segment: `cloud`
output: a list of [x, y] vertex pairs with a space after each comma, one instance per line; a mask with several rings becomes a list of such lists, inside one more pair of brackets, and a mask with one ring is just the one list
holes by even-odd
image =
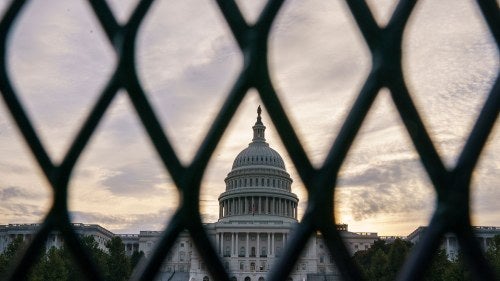
[[3, 222], [12, 223], [24, 223], [37, 222], [41, 220], [46, 213], [46, 211], [43, 207], [38, 204], [30, 204], [25, 202], [21, 203], [9, 202], [4, 202], [0, 207], [0, 214]]
[[[178, 1], [174, 3], [159, 1], [153, 5], [140, 29], [136, 57], [139, 77], [167, 134], [183, 163], [188, 163], [198, 148], [242, 66], [243, 56], [215, 4], [209, 1]], [[31, 1], [19, 19], [8, 47], [8, 65], [14, 84], [34, 121], [35, 126], [53, 159], [59, 160], [87, 112], [115, 67], [116, 56], [88, 4], [82, 1]], [[269, 61], [273, 82], [307, 152], [315, 165], [321, 164], [370, 68], [370, 54], [346, 6], [334, 1], [292, 1], [286, 2], [275, 23], [269, 43]], [[451, 168], [498, 72], [498, 51], [483, 21], [477, 18], [478, 10], [467, 1], [426, 1], [418, 4], [405, 33], [403, 48], [404, 74], [412, 95], [439, 152]], [[76, 221], [107, 224], [114, 230], [160, 229], [176, 205], [172, 195], [177, 193], [126, 96], [122, 93], [113, 103], [78, 163], [70, 186], [72, 209]], [[432, 209], [434, 203], [432, 187], [387, 92], [383, 91], [371, 110], [343, 166], [336, 197], [343, 213], [356, 218], [358, 226], [369, 220], [388, 221], [383, 227], [400, 226], [404, 216], [414, 218]], [[0, 221], [28, 221], [44, 213], [41, 201], [35, 196], [50, 197], [31, 192], [31, 187], [44, 185], [27, 149], [19, 145], [20, 139], [4, 108], [0, 108], [0, 197], [2, 201]], [[217, 220], [217, 194], [224, 190], [224, 177], [229, 172], [232, 160], [250, 141], [256, 106], [260, 101], [253, 92], [244, 100], [209, 165], [202, 186], [200, 203], [205, 221]], [[473, 206], [479, 217], [488, 217], [484, 222], [497, 225], [499, 220], [496, 204], [499, 168], [498, 145], [492, 145], [485, 152], [474, 178]], [[265, 119], [269, 143], [288, 159], [266, 112]], [[135, 1], [114, 1], [110, 3], [123, 22]], [[392, 1], [385, 1], [378, 14], [386, 18]], [[287, 165], [297, 188], [301, 183], [288, 160]], [[304, 209], [307, 199], [301, 197], [300, 206]], [[131, 209], [138, 213], [127, 215]]]
[[115, 174], [108, 177], [101, 182], [112, 194], [123, 196], [132, 196], [142, 194], [153, 194], [164, 193], [165, 191], [158, 188], [158, 186], [165, 183], [165, 178], [158, 175], [158, 171], [154, 168], [152, 163], [138, 163], [134, 165], [120, 167], [120, 170]]
[[106, 214], [98, 212], [91, 212], [71, 211], [72, 222], [91, 223], [97, 223], [101, 224], [105, 227], [114, 232], [121, 233], [137, 233], [141, 230], [162, 230], [170, 218], [173, 212], [173, 209], [164, 209], [157, 212], [135, 214], [131, 213], [127, 214]]
[[14, 198], [34, 199], [41, 198], [40, 194], [35, 193], [33, 192], [29, 192], [23, 188], [15, 186], [7, 186], [9, 187], [1, 188], [0, 191], [0, 201], [5, 202], [10, 200]]

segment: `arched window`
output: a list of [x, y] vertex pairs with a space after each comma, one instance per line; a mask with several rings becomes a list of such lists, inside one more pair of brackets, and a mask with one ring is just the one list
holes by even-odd
[[234, 275], [231, 279], [231, 281], [237, 281], [237, 279]]
[[259, 277], [258, 281], [265, 281], [264, 277]]
[[203, 281], [209, 281], [209, 277], [208, 276], [204, 276], [203, 279]]
[[251, 281], [251, 278], [247, 276], [248, 277], [245, 277], [244, 281]]

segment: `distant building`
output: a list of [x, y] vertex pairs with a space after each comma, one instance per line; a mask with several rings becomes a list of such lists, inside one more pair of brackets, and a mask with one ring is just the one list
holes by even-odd
[[[479, 242], [484, 252], [492, 245], [493, 241], [493, 237], [496, 235], [500, 235], [500, 227], [488, 226], [474, 226], [473, 228], [476, 238]], [[440, 248], [445, 250], [448, 257], [451, 260], [456, 258], [459, 252], [459, 246], [457, 238], [454, 234], [448, 233], [444, 237]], [[413, 243], [413, 244], [417, 244], [422, 238], [425, 232], [427, 227], [420, 226], [407, 237], [407, 240]]]
[[[40, 224], [9, 224], [7, 225], [0, 225], [0, 253], [4, 252], [11, 242], [18, 237], [22, 237], [24, 241], [30, 241], [40, 227]], [[80, 237], [87, 236], [92, 236], [98, 244], [99, 248], [106, 250], [105, 244], [115, 235], [111, 232], [96, 224], [89, 224], [73, 223], [72, 225], [75, 231]], [[50, 233], [46, 242], [46, 249], [50, 249], [52, 247], [60, 248], [64, 243], [63, 237], [59, 232], [55, 231]]]

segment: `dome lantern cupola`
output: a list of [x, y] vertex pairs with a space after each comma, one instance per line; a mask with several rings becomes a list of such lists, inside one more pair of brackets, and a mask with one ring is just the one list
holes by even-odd
[[259, 106], [257, 110], [258, 116], [257, 115], [257, 120], [255, 124], [252, 128], [253, 128], [254, 134], [252, 141], [255, 142], [265, 142], [265, 131], [266, 127], [263, 124], [261, 120], [261, 107]]

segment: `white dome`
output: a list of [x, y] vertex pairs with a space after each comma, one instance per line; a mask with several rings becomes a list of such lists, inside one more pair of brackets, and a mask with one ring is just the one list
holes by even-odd
[[226, 186], [226, 191], [219, 196], [219, 204], [220, 208], [219, 217], [219, 221], [227, 222], [233, 220], [269, 220], [297, 222], [297, 210], [298, 198], [295, 194], [291, 192], [291, 186], [293, 181], [285, 168], [284, 161], [277, 151], [271, 148], [265, 139], [265, 131], [266, 127], [262, 124], [260, 113], [260, 106], [257, 111], [258, 114], [257, 121], [253, 127], [253, 138], [249, 146], [240, 152], [234, 160], [232, 167], [225, 180]]
[[285, 170], [285, 165], [283, 160], [281, 156], [265, 142], [257, 142], [253, 141], [255, 142], [250, 143], [248, 147], [239, 153], [235, 159], [232, 166], [232, 170], [242, 167], [258, 165], [263, 166], [271, 166], [279, 168]]

